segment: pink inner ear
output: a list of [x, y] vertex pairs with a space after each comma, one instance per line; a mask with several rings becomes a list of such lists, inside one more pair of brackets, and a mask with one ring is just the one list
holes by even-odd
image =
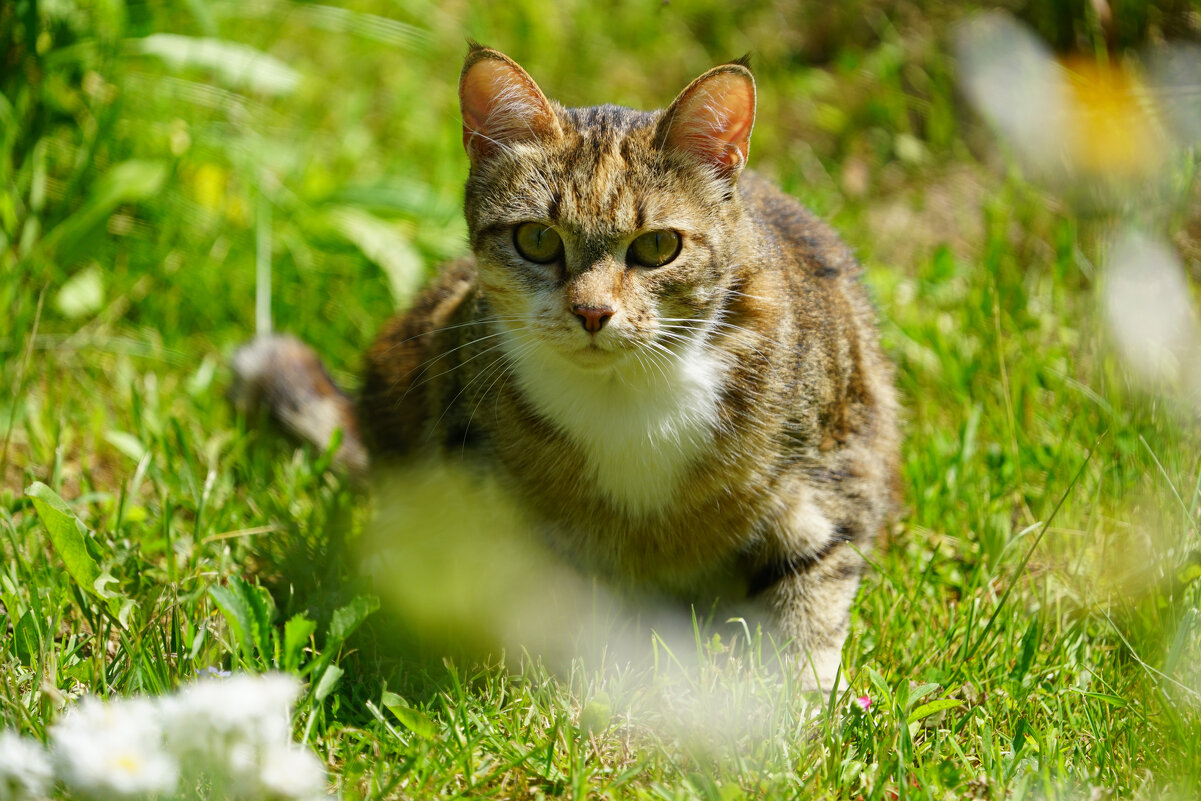
[[486, 127], [496, 102], [496, 98], [503, 95], [505, 83], [505, 73], [510, 71], [503, 62], [486, 59], [475, 63], [463, 77], [461, 89], [461, 110], [465, 129], [464, 134], [466, 138], [473, 131], [487, 135]]
[[685, 151], [725, 172], [739, 169], [745, 163], [749, 153], [749, 140], [755, 117], [755, 95], [753, 82], [747, 74], [732, 71], [717, 73], [703, 80], [681, 99], [671, 121], [667, 139], [669, 145]]
[[493, 58], [483, 58], [471, 65], [461, 80], [460, 93], [464, 145], [473, 159], [486, 154], [493, 148], [505, 144], [553, 134], [558, 129], [553, 113], [541, 92], [525, 74], [513, 64]]

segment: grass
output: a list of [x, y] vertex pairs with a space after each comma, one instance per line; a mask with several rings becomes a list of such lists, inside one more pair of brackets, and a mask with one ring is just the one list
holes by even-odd
[[[1194, 412], [1176, 400], [1137, 389], [1109, 347], [1096, 300], [1107, 233], [1119, 220], [1085, 213], [1020, 178], [956, 92], [946, 26], [963, 10], [935, 3], [854, 2], [837, 11], [799, 3], [546, 4], [202, 2], [174, 5], [19, 1], [0, 8], [0, 309], [0, 604], [0, 723], [39, 737], [72, 697], [165, 692], [208, 667], [293, 671], [308, 682], [295, 727], [325, 760], [343, 797], [862, 798], [1195, 798], [1201, 796], [1201, 584], [1198, 566], [1201, 458]], [[269, 234], [275, 325], [318, 345], [346, 386], [373, 332], [432, 265], [465, 249], [460, 190], [465, 173], [454, 86], [467, 35], [506, 50], [562, 101], [658, 107], [707, 66], [752, 51], [761, 100], [751, 162], [834, 223], [865, 261], [906, 406], [905, 509], [860, 593], [845, 654], [853, 696], [871, 696], [868, 711], [844, 701], [812, 714], [767, 653], [730, 643], [729, 627], [703, 626], [687, 654], [665, 641], [639, 657], [551, 661], [511, 649], [506, 657], [412, 645], [408, 626], [358, 570], [372, 526], [371, 506], [328, 467], [328, 455], [294, 446], [226, 404], [229, 353], [254, 333], [254, 270]], [[1188, 163], [1170, 191], [1139, 211], [1196, 261], [1197, 187]], [[1030, 3], [1025, 14], [1045, 35], [1092, 47], [1101, 35], [1084, 10], [1067, 22], [1055, 3]], [[26, 489], [42, 481], [88, 529], [82, 541], [54, 535], [54, 514], [38, 514]], [[164, 32], [214, 40], [177, 62], [160, 58]], [[690, 713], [725, 705], [753, 723], [699, 727]]]

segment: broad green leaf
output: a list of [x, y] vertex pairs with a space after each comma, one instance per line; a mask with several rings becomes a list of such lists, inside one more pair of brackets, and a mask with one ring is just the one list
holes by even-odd
[[60, 255], [68, 252], [81, 238], [106, 219], [116, 207], [123, 203], [144, 200], [157, 193], [167, 175], [167, 167], [163, 162], [147, 160], [131, 160], [115, 164], [95, 182], [92, 192], [84, 204], [46, 234], [40, 246], [46, 250], [56, 250]]
[[33, 668], [40, 653], [40, 639], [32, 610], [29, 610], [23, 615], [14, 628], [12, 644], [16, 656], [25, 666]]
[[1018, 720], [1012, 742], [1012, 750], [1015, 757], [1019, 754], [1024, 746], [1028, 745], [1033, 751], [1038, 752], [1040, 749], [1037, 740], [1037, 733], [1026, 719], [1023, 718]]
[[133, 598], [126, 598], [120, 606], [117, 615], [118, 621], [122, 627], [127, 629], [129, 624], [129, 618], [137, 603]]
[[910, 705], [938, 689], [940, 685], [936, 683], [926, 683], [910, 689], [908, 697]]
[[893, 703], [893, 693], [887, 682], [882, 675], [872, 668], [868, 666], [867, 670], [870, 681], [876, 688], [880, 692], [881, 696], [877, 701], [882, 702], [881, 707], [885, 704], [890, 705]]
[[1128, 706], [1129, 702], [1125, 699], [1115, 695], [1102, 693], [1074, 690], [1077, 693], [1083, 696], [1101, 701], [1111, 706], [1120, 708]]
[[102, 273], [98, 265], [93, 264], [73, 274], [63, 285], [58, 292], [55, 302], [57, 308], [66, 318], [75, 319], [95, 314], [103, 306], [105, 294]]
[[46, 485], [40, 482], [36, 482], [26, 489], [26, 494], [32, 501], [38, 516], [47, 530], [53, 547], [63, 561], [69, 575], [85, 591], [99, 598], [106, 597], [97, 590], [96, 583], [100, 576], [100, 570], [96, 562], [89, 553], [85, 543], [90, 531], [74, 514], [64, 500]]
[[241, 593], [227, 586], [214, 586], [209, 589], [209, 594], [225, 618], [233, 636], [245, 655], [249, 656], [252, 652], [253, 612], [249, 607]]
[[422, 712], [413, 708], [406, 703], [402, 697], [389, 691], [384, 691], [380, 702], [408, 729], [424, 739], [434, 739], [436, 735], [436, 727], [434, 721]]
[[104, 437], [113, 447], [136, 462], [140, 462], [146, 456], [146, 448], [136, 436], [125, 432], [113, 430], [105, 432]]
[[610, 697], [604, 692], [598, 692], [585, 706], [581, 712], [579, 722], [580, 731], [586, 735], [598, 734], [608, 728], [612, 715], [612, 709]]
[[246, 89], [266, 95], [283, 95], [292, 92], [300, 82], [300, 73], [282, 61], [264, 52], [242, 43], [215, 38], [195, 37], [166, 33], [158, 33], [130, 40], [126, 44], [131, 51], [158, 58], [170, 68], [178, 70], [191, 68], [208, 70], [229, 88]]
[[299, 669], [303, 655], [303, 651], [316, 629], [316, 623], [301, 613], [290, 618], [285, 625], [282, 653], [282, 666], [285, 670], [294, 671]]
[[423, 259], [399, 226], [377, 217], [361, 209], [350, 207], [339, 207], [328, 212], [331, 226], [382, 269], [388, 279], [394, 302], [397, 306], [406, 306], [424, 277]]
[[93, 583], [93, 589], [96, 595], [107, 600], [110, 599], [121, 597], [121, 593], [112, 591], [107, 589], [108, 585], [113, 584], [119, 584], [116, 578], [106, 571], [98, 576]]
[[268, 663], [272, 661], [272, 640], [273, 630], [272, 625], [275, 615], [275, 606], [269, 592], [263, 587], [250, 583], [238, 576], [231, 577], [230, 583], [242, 597], [251, 615], [251, 639], [263, 660]]
[[207, 629], [202, 626], [198, 628], [193, 639], [189, 653], [189, 659], [195, 661], [207, 639]]
[[907, 722], [912, 723], [919, 721], [934, 714], [950, 709], [963, 706], [965, 702], [955, 699], [940, 699], [918, 706], [912, 711], [908, 717]]
[[342, 669], [335, 664], [329, 664], [322, 674], [314, 690], [314, 697], [317, 702], [323, 701], [332, 691], [344, 673]]
[[331, 620], [325, 645], [325, 649], [334, 649], [341, 645], [362, 623], [367, 617], [378, 609], [380, 604], [379, 599], [374, 596], [365, 595], [357, 597], [348, 604], [334, 611]]

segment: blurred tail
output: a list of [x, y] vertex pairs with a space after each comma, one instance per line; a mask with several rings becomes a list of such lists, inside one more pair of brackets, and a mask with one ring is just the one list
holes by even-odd
[[242, 347], [234, 354], [231, 365], [235, 376], [230, 398], [241, 408], [252, 409], [265, 403], [274, 418], [296, 437], [320, 447], [328, 447], [336, 432], [341, 431], [341, 440], [334, 459], [356, 477], [365, 477], [369, 459], [361, 439], [353, 400], [336, 386], [314, 351], [295, 337], [273, 335], [258, 337]]

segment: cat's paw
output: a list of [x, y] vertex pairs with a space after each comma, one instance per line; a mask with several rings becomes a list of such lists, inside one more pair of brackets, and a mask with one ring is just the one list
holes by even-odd
[[850, 688], [841, 670], [841, 649], [827, 648], [793, 654], [791, 666], [803, 692], [813, 694], [820, 697], [823, 703], [831, 699], [836, 700]]

